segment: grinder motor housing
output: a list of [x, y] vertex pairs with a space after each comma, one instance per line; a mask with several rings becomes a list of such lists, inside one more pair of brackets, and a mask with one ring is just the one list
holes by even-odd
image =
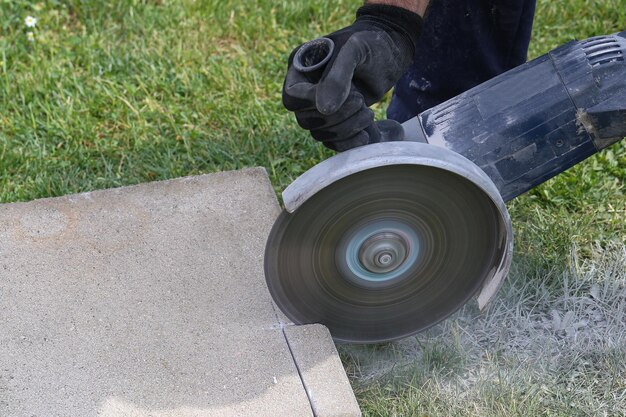
[[464, 156], [480, 167], [497, 186], [504, 200], [508, 201], [542, 183], [626, 136], [626, 31], [614, 35], [593, 37], [583, 41], [573, 41], [424, 112], [403, 124], [408, 139], [447, 148]]

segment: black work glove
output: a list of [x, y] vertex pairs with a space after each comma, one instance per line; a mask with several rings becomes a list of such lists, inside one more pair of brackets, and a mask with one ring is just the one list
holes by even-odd
[[412, 63], [415, 52], [415, 45], [420, 34], [422, 20], [420, 16], [403, 8], [385, 5], [366, 5], [357, 10], [357, 18], [352, 25], [326, 36], [335, 42], [334, 50], [319, 80], [311, 79], [311, 75], [297, 71], [292, 64], [298, 48], [292, 52], [283, 89], [283, 103], [288, 110], [293, 111], [300, 126], [311, 131], [312, 136], [334, 150], [341, 151], [370, 143], [402, 139], [403, 129], [397, 122], [386, 120], [374, 124], [374, 114], [368, 107], [382, 99]]

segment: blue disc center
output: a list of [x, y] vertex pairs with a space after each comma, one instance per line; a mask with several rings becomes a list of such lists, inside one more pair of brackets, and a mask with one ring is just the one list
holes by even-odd
[[354, 275], [360, 279], [371, 282], [383, 282], [392, 280], [401, 276], [414, 264], [418, 257], [419, 251], [419, 239], [413, 228], [402, 222], [394, 220], [379, 220], [360, 226], [350, 235], [346, 247], [345, 258], [347, 266]]

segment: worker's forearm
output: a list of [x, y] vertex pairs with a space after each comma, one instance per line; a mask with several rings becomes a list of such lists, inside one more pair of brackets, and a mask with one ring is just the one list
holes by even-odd
[[383, 4], [395, 6], [404, 8], [418, 14], [423, 17], [424, 15], [430, 0], [367, 0], [366, 3], [369, 4]]

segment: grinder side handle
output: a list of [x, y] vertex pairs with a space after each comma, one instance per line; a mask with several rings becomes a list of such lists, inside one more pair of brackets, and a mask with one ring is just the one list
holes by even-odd
[[[308, 80], [312, 83], [318, 83], [322, 77], [328, 63], [333, 55], [335, 47], [334, 43], [330, 38], [321, 37], [308, 42], [302, 45], [297, 51], [294, 56], [292, 64], [297, 71], [305, 75]], [[381, 133], [376, 123], [373, 123], [365, 129], [369, 136], [369, 143], [377, 143], [381, 141]]]

